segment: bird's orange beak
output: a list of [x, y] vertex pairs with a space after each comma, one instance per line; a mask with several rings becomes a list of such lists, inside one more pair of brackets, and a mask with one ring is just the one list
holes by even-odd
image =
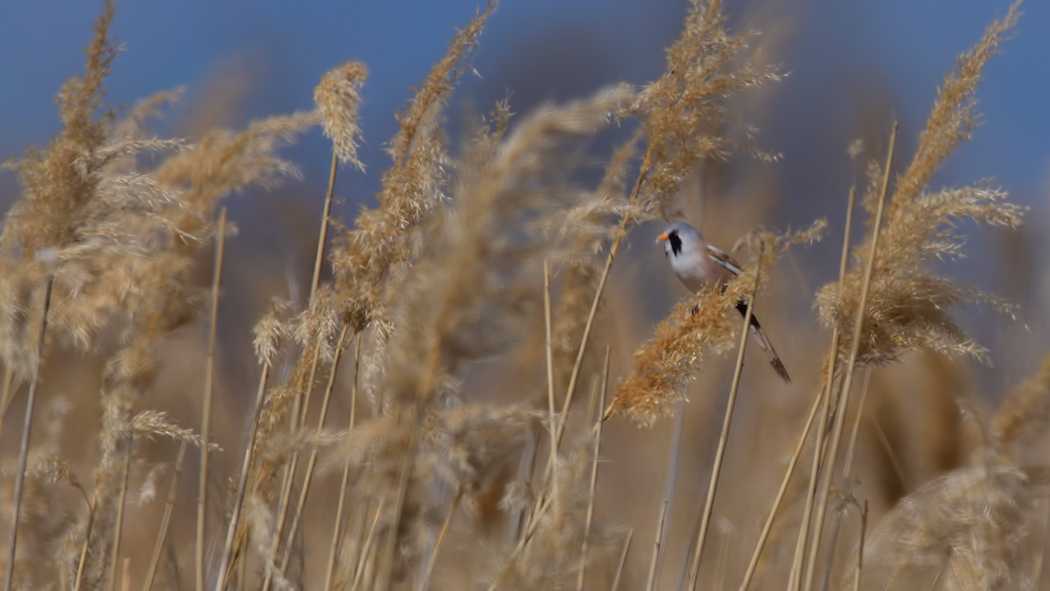
[[668, 240], [669, 238], [667, 234], [662, 234], [657, 237], [657, 241], [659, 242]]

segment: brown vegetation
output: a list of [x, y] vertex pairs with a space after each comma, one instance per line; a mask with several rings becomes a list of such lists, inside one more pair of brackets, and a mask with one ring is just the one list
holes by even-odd
[[[1036, 588], [1041, 582], [1048, 510], [1038, 503], [1049, 473], [1036, 447], [1050, 417], [1050, 358], [994, 410], [971, 387], [964, 361], [987, 353], [964, 332], [952, 310], [971, 302], [1006, 303], [941, 273], [931, 263], [963, 255], [962, 219], [1017, 229], [1025, 212], [989, 183], [963, 188], [931, 189], [933, 175], [976, 125], [975, 94], [983, 69], [1020, 17], [1016, 3], [961, 58], [943, 82], [910, 164], [895, 173], [896, 126], [887, 153], [874, 155], [860, 202], [870, 221], [864, 237], [851, 252], [852, 189], [839, 279], [818, 289], [813, 304], [828, 336], [801, 314], [773, 321], [801, 378], [792, 387], [750, 367], [735, 303], [759, 301], [769, 319], [784, 311], [776, 286], [789, 246], [817, 241], [827, 223], [781, 234], [753, 230], [746, 241], [752, 261], [727, 288], [691, 294], [639, 338], [633, 284], [612, 272], [632, 231], [643, 222], [684, 216], [690, 176], [741, 155], [772, 164], [779, 159], [756, 148], [757, 129], [741, 120], [738, 99], [781, 78], [755, 32], [734, 32], [719, 0], [692, 0], [681, 36], [667, 50], [666, 72], [648, 85], [614, 84], [582, 99], [513, 118], [506, 100], [467, 122], [459, 146], [449, 146], [443, 112], [496, 6], [492, 2], [457, 33], [399, 117], [377, 203], [343, 227], [329, 220], [337, 173], [363, 174], [358, 117], [368, 69], [351, 60], [325, 74], [314, 92], [315, 110], [259, 120], [240, 130], [209, 128], [189, 138], [156, 138], [148, 122], [180, 95], [162, 91], [119, 113], [102, 100], [117, 51], [109, 30], [116, 13], [109, 1], [95, 24], [83, 75], [69, 79], [56, 96], [62, 127], [51, 142], [9, 163], [23, 186], [0, 236], [0, 355], [6, 372], [0, 409], [0, 520], [11, 534], [1, 558], [8, 589], [376, 589], [479, 588], [497, 589], [718, 588]], [[216, 361], [217, 333], [223, 326], [224, 244], [236, 238], [223, 207], [230, 195], [300, 175], [280, 151], [315, 126], [332, 142], [332, 163], [308, 297], [293, 303], [276, 297], [254, 328], [257, 383], [236, 383]], [[626, 141], [607, 154], [603, 180], [587, 187], [578, 170], [595, 157], [589, 141], [611, 125], [627, 128]], [[706, 467], [723, 391], [730, 396], [712, 468]], [[678, 414], [670, 450], [656, 431], [636, 428]], [[212, 286], [198, 280], [214, 255]]]

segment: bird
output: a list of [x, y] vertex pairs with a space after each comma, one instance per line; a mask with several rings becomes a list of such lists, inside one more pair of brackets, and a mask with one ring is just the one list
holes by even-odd
[[[741, 267], [727, 253], [706, 242], [698, 229], [685, 222], [675, 222], [670, 225], [658, 236], [657, 243], [663, 243], [665, 253], [677, 277], [690, 291], [697, 292], [705, 286], [713, 283], [724, 291], [728, 282], [741, 274]], [[791, 383], [788, 372], [761, 326], [756, 316], [752, 312], [749, 328], [761, 349], [767, 353], [771, 365], [778, 375], [787, 383]], [[735, 308], [746, 318], [748, 305], [746, 299], [740, 299]]]

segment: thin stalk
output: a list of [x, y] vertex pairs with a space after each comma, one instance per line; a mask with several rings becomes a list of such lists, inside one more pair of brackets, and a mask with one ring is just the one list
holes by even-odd
[[426, 569], [419, 588], [421, 591], [425, 591], [428, 589], [436, 564], [437, 557], [441, 546], [449, 530], [454, 514], [463, 495], [463, 489], [459, 488], [450, 506], [448, 513], [433, 547], [426, 565]]
[[834, 328], [831, 343], [831, 353], [828, 360], [826, 381], [822, 385], [820, 398], [823, 399], [819, 425], [818, 425], [816, 442], [813, 452], [813, 462], [808, 486], [805, 506], [793, 557], [792, 566], [789, 574], [788, 591], [795, 591], [801, 579], [803, 563], [811, 522], [811, 518], [819, 483], [819, 476], [826, 445], [827, 426], [830, 419], [831, 396], [834, 389], [836, 354], [840, 337], [840, 333], [837, 324]]
[[[336, 561], [340, 544], [342, 524], [344, 520], [343, 516], [344, 512], [351, 465], [349, 457], [344, 464], [341, 486], [329, 554], [323, 591], [330, 591]], [[355, 347], [355, 366], [354, 381], [352, 390], [350, 416], [348, 429], [351, 430], [355, 427], [356, 417], [358, 382], [358, 377], [360, 365], [360, 337], [358, 336]]]
[[117, 518], [115, 528], [115, 534], [111, 549], [110, 568], [107, 589], [114, 590], [117, 583], [117, 567], [122, 537], [122, 529], [124, 518], [129, 477], [132, 440], [130, 438], [125, 444], [125, 452], [122, 484], [119, 496]]
[[773, 523], [787, 490], [789, 483], [808, 437], [818, 411], [822, 405], [824, 398], [823, 388], [814, 401], [803, 430], [790, 461], [762, 531], [743, 580], [740, 586], [740, 591], [746, 591], [757, 569], [760, 557], [772, 528]]
[[[615, 235], [595, 293], [585, 326], [580, 345], [570, 378], [566, 396], [563, 407], [563, 414], [567, 413], [578, 380], [593, 324], [612, 265], [619, 250], [627, 226], [631, 218], [630, 214], [625, 214], [619, 225], [619, 231]], [[628, 200], [628, 206], [634, 206], [647, 174], [648, 170], [643, 163], [643, 168], [636, 181]]]
[[[810, 524], [812, 512], [817, 492], [818, 476], [824, 449], [824, 440], [829, 419], [832, 391], [838, 357], [840, 334], [838, 323], [834, 324], [823, 391], [824, 403], [818, 430], [813, 463], [803, 516], [789, 576], [788, 591], [794, 591], [800, 576]], [[844, 224], [844, 234], [840, 260], [839, 283], [841, 288], [847, 269], [851, 239], [851, 234], [855, 204], [856, 180], [849, 191], [846, 216]]]
[[646, 591], [654, 591], [657, 577], [659, 560], [662, 552], [663, 545], [665, 538], [665, 530], [666, 518], [668, 510], [669, 500], [665, 498], [661, 501], [661, 505], [657, 524], [657, 528], [650, 560], [648, 581]]
[[[572, 402], [593, 325], [610, 271], [625, 234], [625, 229], [632, 217], [627, 213], [620, 221], [619, 229], [612, 243], [592, 302], [570, 378], [563, 406], [563, 417], [567, 418], [568, 411]], [[532, 513], [532, 517], [526, 521], [526, 529], [512, 555], [519, 553], [527, 542], [535, 528], [535, 518], [550, 505], [545, 493], [544, 499], [536, 503], [537, 509]], [[628, 201], [628, 205], [634, 205], [648, 172], [647, 168], [643, 163], [643, 169], [637, 178]], [[560, 444], [566, 420], [558, 422], [554, 454]], [[544, 484], [541, 490], [545, 491], [552, 472], [552, 464], [548, 463], [547, 470], [544, 477]], [[608, 418], [607, 410], [603, 418]], [[490, 589], [496, 587], [494, 582]]]
[[330, 169], [329, 182], [324, 205], [313, 271], [310, 294], [310, 302], [312, 302], [319, 286], [321, 266], [323, 262], [331, 207], [333, 199], [334, 187], [338, 165], [338, 158], [335, 152], [333, 151]]
[[[671, 452], [668, 462], [668, 472], [665, 484], [665, 490], [660, 515], [661, 522], [666, 518], [666, 514], [671, 511], [674, 493], [676, 487], [680, 455], [684, 431], [685, 401], [683, 400], [676, 403], [675, 422], [672, 434]], [[667, 532], [666, 528], [661, 526], [655, 545], [646, 590], [651, 591], [658, 588], [659, 578], [661, 572], [666, 544]]]
[[[312, 305], [319, 287], [320, 273], [323, 260], [338, 160], [337, 155], [333, 152], [328, 185], [317, 245], [308, 303]], [[285, 471], [283, 480], [279, 516], [271, 544], [271, 555], [276, 555], [282, 535], [298, 460], [298, 452], [294, 451], [289, 465]], [[292, 423], [293, 431], [301, 427], [305, 422], [317, 368], [320, 349], [319, 345], [315, 348], [309, 376], [309, 383], [305, 395], [298, 395], [293, 406]], [[262, 590], [268, 591], [272, 582], [272, 573], [268, 569]], [[292, 542], [290, 535], [288, 545]]]
[[868, 520], [868, 501], [865, 499], [861, 512], [861, 529], [859, 539], [856, 571], [855, 572], [854, 591], [859, 591], [862, 572], [864, 548], [865, 544], [867, 524]]
[[[589, 496], [581, 554], [581, 561], [577, 581], [577, 591], [582, 591], [584, 585], [589, 537], [593, 519], [600, 450], [604, 421], [599, 417], [596, 424], [596, 432], [594, 448], [594, 455], [591, 468]], [[604, 410], [605, 404], [609, 369], [610, 349], [607, 345], [605, 357], [600, 397], [599, 408]]]
[[[318, 451], [315, 447], [311, 452], [298, 503], [288, 535], [284, 553], [280, 566], [282, 573], [286, 570], [290, 558], [292, 546], [299, 527], [307, 499], [318, 457]], [[329, 408], [331, 396], [333, 392], [339, 364], [350, 325], [344, 322], [341, 330], [334, 356], [333, 362], [322, 403], [317, 429], [318, 434], [324, 428]]]
[[629, 529], [626, 538], [613, 581], [610, 588], [610, 591], [617, 591], [619, 586], [619, 585], [633, 537], [633, 529]]
[[247, 542], [246, 541], [241, 543], [245, 549], [241, 557], [237, 562], [237, 587], [238, 591], [244, 591], [246, 588], [247, 576], [248, 554], [247, 547], [246, 549]]
[[[951, 561], [952, 553], [950, 551], [946, 556], [942, 564], [931, 583], [927, 591], [934, 591], [939, 583], [941, 578]], [[1038, 584], [1034, 588], [1039, 589]]]
[[227, 213], [227, 209], [222, 207], [216, 239], [217, 246], [215, 258], [211, 300], [211, 311], [208, 350], [205, 374], [203, 410], [201, 432], [201, 452], [196, 531], [195, 554], [196, 591], [204, 591], [204, 552], [207, 505], [207, 489], [210, 429], [213, 393], [219, 298], [224, 256]]
[[895, 121], [891, 135], [879, 202], [873, 229], [871, 247], [861, 289], [861, 293], [853, 329], [851, 351], [840, 396], [834, 429], [826, 462], [827, 468], [822, 479], [821, 494], [821, 501], [816, 514], [813, 541], [810, 547], [809, 555], [811, 559], [806, 568], [805, 588], [810, 590], [815, 572], [815, 558], [818, 551], [827, 510], [832, 474], [842, 437], [845, 416], [847, 412], [854, 370], [857, 360], [863, 323], [879, 239], [898, 131], [898, 125]]
[[[283, 535], [286, 520], [296, 472], [298, 467], [299, 453], [297, 449], [293, 453], [284, 473], [278, 513], [271, 543], [270, 551], [272, 556], [276, 556], [280, 546], [280, 541]], [[314, 351], [308, 382], [305, 393], [297, 395], [291, 418], [292, 430], [300, 429], [305, 418], [313, 388], [320, 351], [320, 345], [314, 347]], [[262, 587], [263, 591], [269, 591], [272, 581], [273, 569], [267, 569], [267, 573]]]
[[[408, 486], [411, 475], [417, 442], [414, 433], [408, 446], [408, 450], [403, 455], [399, 469], [399, 482], [394, 507], [394, 518], [388, 534], [379, 565], [380, 570], [376, 573], [380, 578], [372, 583], [378, 582], [378, 586], [369, 586], [373, 590], [384, 591], [389, 591], [393, 574], [398, 533], [403, 515], [405, 500], [407, 496]], [[412, 417], [413, 421], [416, 421], [415, 411]]]
[[5, 370], [2, 394], [0, 394], [0, 433], [2, 433], [3, 422], [14, 396], [12, 389], [14, 378], [14, 370], [8, 366]]
[[754, 300], [757, 294], [760, 280], [762, 259], [762, 251], [760, 251], [756, 267], [755, 280], [751, 296], [748, 301], [741, 332], [741, 338], [734, 373], [723, 424], [710, 479], [710, 483], [694, 554], [692, 560], [689, 579], [689, 589], [696, 589], [699, 571], [711, 518], [713, 507], [726, 447], [741, 376], [750, 323], [752, 318]]
[[[866, 368], [865, 377], [852, 432], [843, 467], [842, 478], [842, 490], [846, 490], [848, 486], [849, 475], [851, 471], [857, 437], [870, 382], [871, 368]], [[837, 543], [844, 512], [836, 511], [834, 517], [831, 528], [831, 537], [827, 549], [825, 561], [825, 569], [821, 587], [822, 591], [827, 589], [830, 577], [830, 572], [833, 565]]]
[[1033, 588], [1038, 589], [1042, 588], [1041, 582], [1042, 576], [1048, 537], [1050, 537], [1050, 511], [1047, 511], [1044, 520], [1043, 535], [1039, 551], [1036, 557], [1034, 571], [1032, 578]]
[[174, 470], [167, 497], [164, 511], [143, 587], [143, 591], [151, 591], [160, 557], [162, 552], [174, 507], [177, 491], [177, 487], [185, 456], [187, 444], [184, 440], [180, 446]]
[[8, 542], [7, 561], [4, 586], [4, 591], [11, 591], [13, 582], [21, 504], [23, 494], [35, 400], [39, 377], [39, 369], [41, 365], [54, 281], [53, 275], [48, 278], [45, 289], [42, 316], [36, 351], [36, 361], [26, 403], [26, 410], [20, 447], [19, 460], [14, 487]]
[[364, 546], [361, 551], [361, 556], [356, 569], [354, 579], [351, 586], [351, 591], [357, 591], [367, 566], [368, 557], [372, 549], [375, 533], [383, 511], [383, 500], [381, 499], [377, 507], [376, 513], [366, 538]]
[[551, 475], [553, 466], [556, 460], [558, 447], [557, 420], [555, 408], [554, 379], [552, 336], [552, 320], [551, 307], [549, 262], [544, 260], [544, 300], [545, 334], [545, 347], [547, 370], [548, 396], [548, 407], [550, 426], [549, 430], [550, 438], [550, 451], [546, 473]]
[[893, 448], [877, 418], [871, 417], [869, 420], [877, 436], [879, 441], [892, 464], [898, 477], [906, 490], [909, 491], [914, 490], [913, 486], [898, 455]]
[[860, 401], [859, 399], [857, 413], [852, 431], [844, 465], [842, 477], [845, 482], [848, 479], [850, 474], [853, 462], [855, 449], [861, 421], [870, 384], [872, 369], [867, 367], [865, 374]]
[[222, 554], [215, 591], [222, 591], [226, 581], [235, 539], [237, 533], [255, 447], [261, 413], [265, 400], [265, 393], [270, 367], [270, 363], [264, 363], [262, 369], [256, 397], [252, 423], [239, 477], [238, 486]]
[[86, 528], [85, 537], [82, 547], [78, 565], [77, 573], [73, 589], [73, 591], [80, 591], [82, 583], [91, 534], [92, 532], [98, 499], [97, 494], [93, 495]]

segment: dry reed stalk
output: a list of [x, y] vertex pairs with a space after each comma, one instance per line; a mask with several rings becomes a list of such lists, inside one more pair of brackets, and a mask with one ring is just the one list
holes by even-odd
[[131, 587], [131, 574], [130, 570], [131, 562], [131, 558], [124, 558], [122, 562], [120, 581], [120, 591], [130, 591]]
[[20, 445], [19, 458], [14, 487], [8, 542], [7, 561], [4, 585], [4, 591], [11, 591], [13, 582], [20, 514], [28, 458], [29, 444], [39, 377], [39, 367], [42, 362], [52, 294], [55, 279], [53, 274], [48, 277], [45, 290], [39, 335], [36, 345], [35, 363], [26, 403], [26, 411]]
[[381, 499], [377, 507], [375, 516], [366, 536], [364, 545], [361, 550], [360, 556], [351, 587], [351, 591], [357, 591], [367, 568], [378, 524], [383, 512], [384, 499]]
[[[846, 456], [843, 463], [842, 478], [840, 487], [841, 491], [848, 491], [850, 487], [848, 478], [852, 468], [856, 441], [870, 383], [872, 368], [868, 367], [865, 371], [865, 376], [857, 411]], [[838, 537], [844, 513], [843, 511], [836, 511], [832, 522], [830, 542], [827, 549], [827, 555], [824, 561], [825, 568], [821, 591], [826, 590], [834, 560]], [[898, 472], [902, 482], [907, 484], [907, 478], [902, 468]], [[891, 459], [894, 453], [890, 449]]]
[[663, 499], [661, 504], [654, 543], [649, 566], [649, 574], [647, 578], [647, 582], [646, 591], [654, 591], [657, 579], [659, 563], [666, 537], [665, 531], [666, 521], [669, 505], [669, 499]]
[[943, 574], [951, 562], [951, 553], [949, 553], [944, 559], [940, 567], [927, 589], [927, 591], [934, 591], [939, 583]]
[[791, 458], [759, 538], [740, 587], [740, 591], [746, 591], [757, 569], [760, 557], [772, 528], [773, 523], [787, 490], [789, 483], [806, 442], [815, 418], [825, 398], [823, 387], [815, 399], [793, 454]]
[[195, 582], [197, 591], [204, 591], [204, 550], [207, 509], [207, 484], [209, 461], [209, 449], [212, 404], [214, 383], [215, 358], [217, 343], [217, 330], [220, 289], [224, 258], [227, 211], [224, 206], [220, 212], [216, 241], [216, 249], [211, 299], [210, 325], [204, 389], [201, 430], [201, 457], [200, 461], [195, 550]]
[[612, 583], [610, 587], [610, 591], [617, 591], [619, 586], [619, 585], [633, 537], [633, 528], [628, 530], [625, 542], [619, 559], [617, 568]]
[[861, 509], [861, 527], [859, 537], [857, 556], [857, 564], [855, 572], [854, 591], [859, 591], [863, 564], [864, 549], [868, 520], [869, 515], [868, 506], [868, 501], [865, 500]]
[[427, 561], [424, 573], [419, 587], [419, 591], [427, 591], [435, 568], [438, 555], [441, 546], [448, 532], [456, 510], [463, 495], [463, 491], [461, 487], [456, 493], [455, 497], [451, 503], [446, 517], [435, 541], [434, 546]]
[[1038, 553], [1036, 554], [1035, 565], [1033, 568], [1033, 574], [1031, 579], [1036, 587], [1040, 589], [1048, 539], [1050, 539], [1050, 511], [1045, 511], [1043, 532]]
[[[583, 331], [580, 344], [570, 377], [567, 389], [563, 411], [567, 411], [574, 393], [596, 315], [613, 262], [619, 250], [621, 242], [631, 215], [624, 215], [621, 220], [619, 229], [614, 238], [601, 273]], [[634, 206], [645, 179], [646, 173], [644, 169], [637, 178], [627, 203], [629, 208]]]
[[[301, 492], [291, 526], [288, 535], [284, 553], [280, 566], [282, 573], [286, 570], [294, 540], [299, 527], [311, 485], [318, 457], [318, 451], [316, 446], [311, 452], [303, 482]], [[350, 325], [344, 322], [338, 339], [328, 381], [326, 387], [316, 431], [319, 435], [324, 428], [339, 366]]]
[[73, 588], [73, 591], [80, 591], [83, 580], [84, 571], [93, 527], [95, 518], [98, 499], [96, 495], [93, 495], [87, 522], [84, 540], [78, 562], [77, 572]]
[[[248, 483], [248, 478], [253, 459], [260, 418], [265, 400], [265, 393], [271, 364], [267, 361], [263, 364], [255, 401], [255, 407], [247, 444], [239, 478], [236, 495], [234, 502], [220, 561], [217, 584], [215, 591], [222, 591], [228, 578], [228, 570], [241, 514]], [[247, 561], [247, 554], [240, 559]]]
[[338, 157], [337, 153], [333, 151], [327, 191], [322, 214], [321, 227], [319, 233], [318, 242], [312, 276], [310, 292], [312, 297], [317, 291], [319, 285], [321, 268], [324, 257], [331, 207], [333, 199], [334, 187], [338, 162]]
[[[369, 586], [379, 591], [388, 591], [391, 585], [395, 566], [398, 535], [404, 516], [405, 505], [408, 494], [408, 485], [415, 467], [412, 461], [418, 445], [418, 434], [414, 429], [411, 434], [398, 470], [398, 479], [397, 490], [394, 502], [394, 518], [378, 565], [376, 573], [380, 578], [372, 583], [379, 582], [377, 587]], [[408, 411], [413, 415], [418, 412], [418, 406]], [[416, 418], [412, 417], [410, 424], [416, 422]], [[423, 383], [427, 384], [429, 379], [425, 377]]]
[[[594, 455], [591, 467], [589, 496], [581, 552], [581, 556], [576, 591], [582, 591], [585, 579], [589, 537], [593, 519], [599, 460], [604, 421], [599, 415], [595, 429]], [[602, 383], [600, 387], [599, 408], [604, 412], [608, 381], [610, 354], [610, 347], [606, 346]]]
[[813, 541], [809, 551], [810, 560], [806, 567], [804, 590], [811, 588], [830, 495], [830, 483], [842, 435], [849, 402], [853, 372], [859, 352], [863, 323], [875, 260], [891, 172], [899, 126], [894, 122], [890, 138], [881, 191], [871, 236], [869, 256], [861, 289], [853, 330], [850, 356], [844, 376], [844, 383], [838, 397], [835, 425], [825, 463], [826, 468], [821, 484], [821, 499], [815, 517]]
[[[299, 459], [299, 451], [297, 447], [292, 451], [290, 459], [285, 467], [276, 522], [272, 536], [270, 550], [271, 556], [277, 556], [287, 517]], [[309, 369], [309, 376], [305, 385], [305, 391], [300, 390], [295, 396], [295, 401], [290, 417], [290, 430], [294, 433], [302, 428], [314, 386], [321, 348], [321, 342], [314, 344], [312, 359]], [[262, 590], [269, 591], [273, 577], [273, 569], [267, 569]], [[291, 544], [293, 540], [289, 539], [287, 543]], [[311, 294], [312, 301], [315, 294]]]
[[554, 369], [552, 335], [552, 328], [549, 261], [544, 260], [544, 307], [545, 329], [545, 347], [547, 371], [548, 397], [548, 407], [550, 426], [549, 430], [550, 438], [550, 450], [545, 479], [549, 477], [556, 459], [559, 441], [555, 406], [554, 381]]
[[667, 535], [667, 531], [662, 522], [666, 519], [666, 515], [671, 509], [677, 481], [678, 469], [684, 431], [685, 407], [685, 400], [678, 401], [675, 417], [675, 422], [672, 434], [671, 451], [668, 461], [668, 472], [665, 485], [659, 520], [660, 524], [658, 536], [654, 544], [653, 555], [646, 590], [652, 591], [658, 587], [659, 576], [661, 572]]
[[247, 549], [245, 549], [243, 554], [238, 561], [237, 576], [237, 587], [238, 591], [245, 591], [247, 582], [247, 575], [248, 553]]
[[848, 480], [852, 467], [858, 434], [867, 395], [869, 391], [872, 370], [869, 366], [866, 370], [860, 399], [858, 403], [857, 415], [856, 415], [844, 464], [842, 476], [844, 484]]
[[143, 591], [151, 591], [157, 568], [164, 545], [177, 494], [177, 487], [185, 456], [187, 443], [184, 439], [180, 445], [171, 482], [169, 488], [164, 510], [143, 586]]
[[3, 423], [10, 405], [13, 400], [14, 396], [12, 389], [14, 378], [14, 369], [9, 365], [5, 369], [2, 393], [0, 396], [0, 433], [2, 433]]
[[[831, 397], [838, 358], [838, 351], [841, 334], [838, 322], [834, 323], [830, 347], [826, 356], [827, 360], [821, 391], [823, 402], [816, 443], [813, 454], [813, 462], [803, 516], [789, 576], [788, 591], [794, 591], [796, 582], [801, 575], [802, 563], [809, 531], [812, 511], [817, 493], [818, 477], [825, 445], [824, 441], [831, 413]], [[840, 259], [839, 282], [843, 281], [847, 271], [856, 197], [856, 189], [855, 185], [850, 188], [844, 225], [844, 236]]]
[[131, 448], [133, 443], [133, 439], [129, 437], [126, 443], [122, 483], [120, 489], [115, 529], [111, 550], [110, 561], [110, 569], [107, 587], [110, 591], [115, 591], [116, 585], [118, 581], [117, 570], [118, 561], [122, 538], [122, 529], [126, 504], [126, 500], [131, 463]]
[[[341, 537], [341, 528], [344, 520], [343, 515], [351, 467], [351, 459], [347, 458], [344, 464], [342, 478], [338, 498], [338, 503], [329, 554], [323, 591], [330, 591]], [[355, 342], [355, 353], [354, 380], [351, 395], [351, 403], [348, 430], [352, 430], [356, 424], [358, 383], [360, 369], [361, 351], [360, 335], [358, 335]]]
[[762, 258], [764, 253], [764, 243], [758, 257], [753, 288], [747, 306], [741, 330], [741, 339], [725, 415], [710, 479], [710, 483], [694, 554], [693, 555], [690, 570], [688, 588], [695, 590], [698, 580], [699, 571], [711, 518], [716, 493], [728, 438], [743, 366], [744, 355], [749, 334], [749, 328], [753, 312], [754, 299], [757, 295], [760, 283]]

